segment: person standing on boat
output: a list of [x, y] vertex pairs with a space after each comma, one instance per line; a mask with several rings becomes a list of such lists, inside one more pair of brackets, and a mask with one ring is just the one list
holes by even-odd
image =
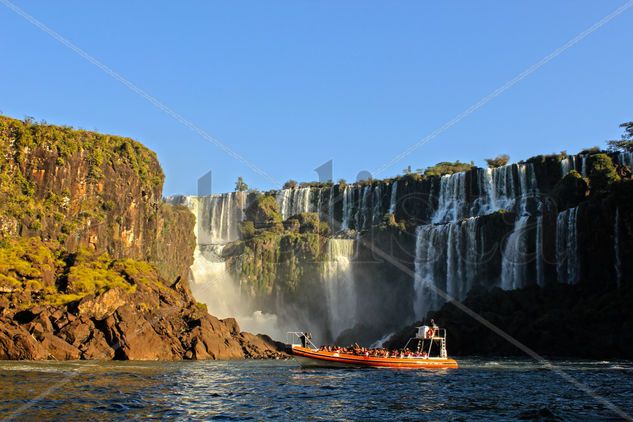
[[303, 348], [305, 348], [307, 343], [307, 339], [310, 339], [311, 337], [310, 333], [304, 332], [302, 332], [302, 334], [300, 337], [301, 344]]

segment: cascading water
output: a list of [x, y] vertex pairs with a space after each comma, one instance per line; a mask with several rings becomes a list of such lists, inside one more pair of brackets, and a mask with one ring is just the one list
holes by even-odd
[[432, 218], [432, 222], [436, 224], [457, 221], [464, 218], [489, 214], [501, 210], [511, 210], [519, 200], [519, 205], [523, 206], [529, 196], [539, 192], [532, 164], [513, 164], [491, 169], [474, 169], [475, 174], [474, 179], [480, 192], [479, 196], [470, 201], [466, 192], [466, 173], [463, 172], [442, 176], [440, 180], [440, 189], [437, 209]]
[[427, 225], [419, 226], [416, 231], [416, 248], [414, 288], [414, 311], [417, 318], [421, 318], [430, 310], [438, 309], [444, 301], [443, 296], [438, 293], [438, 289], [445, 292], [449, 296], [457, 300], [462, 300], [473, 285], [477, 276], [477, 264], [480, 260], [481, 242], [478, 235], [478, 219], [473, 217], [459, 222], [440, 225]]
[[312, 188], [308, 187], [303, 188], [283, 189], [278, 192], [276, 198], [282, 218], [285, 220], [290, 217], [301, 213], [310, 212], [316, 212], [315, 208], [312, 202]]
[[[440, 189], [437, 209], [432, 218], [433, 224], [418, 226], [416, 233], [416, 251], [414, 289], [415, 293], [414, 308], [416, 316], [420, 319], [429, 310], [438, 308], [445, 300], [433, 290], [439, 289], [459, 300], [463, 299], [478, 277], [478, 264], [484, 255], [483, 244], [478, 227], [479, 217], [501, 210], [514, 210], [517, 215], [512, 232], [508, 236], [502, 256], [500, 286], [505, 289], [516, 289], [528, 284], [527, 265], [533, 257], [527, 253], [529, 248], [527, 233], [530, 219], [535, 212], [530, 205], [538, 193], [538, 184], [532, 163], [521, 163], [490, 169], [476, 169], [471, 172], [473, 183], [478, 184], [474, 188], [480, 195], [470, 200], [467, 194], [467, 173], [460, 173], [444, 176], [440, 179]], [[542, 231], [542, 216], [538, 207], [535, 215]], [[542, 249], [542, 234], [540, 240]]]
[[381, 186], [377, 185], [373, 187], [372, 204], [372, 225], [377, 225], [381, 223], [383, 213], [382, 208]]
[[352, 258], [355, 251], [353, 239], [342, 239], [332, 238], [327, 241], [326, 252], [327, 259], [323, 262], [323, 280], [328, 316], [328, 323], [331, 336], [335, 338], [345, 330], [354, 326], [357, 321], [357, 289], [356, 282], [353, 276]]
[[396, 212], [397, 198], [398, 181], [396, 179], [392, 184], [391, 186], [390, 201], [389, 213], [393, 214]]
[[624, 166], [628, 166], [630, 168], [629, 169], [633, 170], [633, 152], [627, 151], [625, 152], [621, 152], [617, 153], [616, 158], [617, 163]]
[[622, 284], [622, 280], [623, 276], [622, 271], [622, 266], [620, 246], [620, 228], [619, 230], [620, 223], [619, 208], [616, 208], [614, 222], [613, 234], [614, 238], [614, 265], [616, 276], [616, 282], [619, 288]]
[[559, 283], [574, 284], [578, 282], [579, 270], [578, 245], [577, 232], [577, 221], [578, 207], [574, 207], [558, 213], [556, 224], [556, 264], [558, 279]]
[[543, 215], [537, 216], [536, 239], [536, 279], [537, 285], [541, 287], [545, 286], [544, 263], [543, 240]]
[[243, 210], [246, 206], [247, 195], [243, 191], [224, 194], [199, 197], [184, 197], [184, 203], [196, 217], [195, 230], [197, 241], [194, 253], [194, 262], [191, 268], [191, 289], [194, 296], [199, 302], [206, 304], [210, 313], [218, 318], [236, 317], [242, 329], [258, 333], [265, 333], [282, 339], [284, 334], [277, 326], [276, 315], [266, 314], [254, 309], [251, 303], [241, 296], [239, 286], [231, 277], [226, 268], [222, 253], [226, 243], [239, 239], [238, 227], [244, 217]]
[[527, 269], [527, 233], [526, 226], [528, 226], [529, 216], [521, 216], [516, 222], [513, 230], [507, 239], [502, 262], [501, 288], [505, 290], [517, 289], [523, 287], [525, 282]]
[[522, 288], [527, 284], [527, 266], [531, 258], [528, 253], [528, 241], [527, 234], [530, 215], [528, 211], [528, 201], [530, 197], [537, 193], [538, 189], [533, 169], [531, 165], [519, 164], [517, 168], [519, 190], [518, 207], [517, 213], [519, 217], [516, 221], [512, 232], [507, 240], [503, 255], [501, 277], [501, 288], [507, 290]]
[[342, 227], [341, 225], [342, 230], [346, 230], [350, 229], [350, 219], [353, 207], [352, 200], [353, 202], [352, 188], [349, 186], [345, 186], [343, 193], [343, 210]]
[[561, 174], [561, 178], [567, 175], [573, 168], [573, 161], [570, 157], [566, 157], [560, 161]]
[[359, 205], [357, 208], [355, 219], [355, 226], [357, 230], [360, 230], [367, 226], [368, 220], [368, 209], [368, 196], [371, 186], [365, 186], [362, 188], [362, 192], [359, 198]]
[[450, 221], [456, 221], [464, 215], [466, 192], [465, 178], [466, 172], [454, 173], [456, 174], [442, 176], [440, 180], [440, 192], [438, 200], [438, 208], [433, 217], [433, 223], [438, 223]]

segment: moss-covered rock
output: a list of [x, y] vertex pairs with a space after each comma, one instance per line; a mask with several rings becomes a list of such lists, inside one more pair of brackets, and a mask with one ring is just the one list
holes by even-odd
[[562, 179], [555, 185], [552, 191], [552, 196], [556, 202], [559, 210], [562, 210], [576, 206], [587, 197], [589, 190], [588, 180], [584, 178], [576, 171], [572, 170]]
[[269, 230], [281, 228], [282, 218], [279, 209], [279, 207], [274, 196], [269, 194], [262, 194], [258, 196], [250, 203], [245, 212], [245, 216], [246, 220], [251, 221], [256, 229], [265, 229]]
[[609, 155], [603, 153], [591, 155], [589, 158], [589, 165], [590, 169], [589, 176], [592, 192], [596, 192], [603, 191], [608, 188], [611, 184], [619, 181], [620, 177], [617, 172], [613, 161]]

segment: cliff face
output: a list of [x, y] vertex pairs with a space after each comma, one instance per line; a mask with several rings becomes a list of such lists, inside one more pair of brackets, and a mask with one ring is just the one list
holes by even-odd
[[107, 252], [112, 256], [146, 260], [158, 264], [165, 279], [174, 281], [177, 276], [185, 276], [191, 263], [194, 248], [193, 219], [186, 210], [167, 206], [162, 203], [162, 185], [164, 177], [155, 154], [131, 139], [0, 117], [0, 160], [2, 183], [0, 195], [0, 229], [3, 236], [34, 236], [61, 242], [70, 252], [84, 246], [98, 252]]
[[163, 174], [155, 154], [131, 139], [0, 117], [0, 359], [224, 359], [277, 356], [277, 345], [268, 338], [241, 333], [235, 319], [220, 320], [208, 314], [205, 307], [196, 303], [189, 290], [187, 279], [195, 248], [194, 217], [187, 208], [162, 203]]
[[[312, 331], [321, 342], [360, 342], [367, 345], [442, 307], [446, 300], [438, 290], [461, 302], [475, 288], [515, 291], [531, 288], [545, 289], [562, 284], [582, 288], [590, 286], [612, 291], [625, 288], [633, 277], [633, 187], [631, 177], [633, 152], [601, 151], [595, 147], [572, 156], [565, 153], [533, 157], [519, 163], [484, 169], [461, 163], [442, 163], [424, 174], [408, 174], [392, 179], [362, 181], [354, 184], [310, 183], [281, 190], [238, 196], [232, 193], [194, 199], [199, 206], [198, 231], [205, 235], [197, 240], [201, 246], [222, 246], [222, 254], [235, 285], [254, 303], [253, 307], [275, 315], [284, 329], [298, 326]], [[255, 211], [251, 209], [258, 201], [266, 205]]]

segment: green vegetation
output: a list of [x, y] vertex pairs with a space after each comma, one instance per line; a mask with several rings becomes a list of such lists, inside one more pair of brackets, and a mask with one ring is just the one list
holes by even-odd
[[235, 191], [240, 192], [244, 192], [248, 190], [248, 186], [244, 181], [242, 177], [240, 175], [237, 180], [235, 186]]
[[256, 234], [256, 230], [253, 221], [247, 220], [240, 223], [240, 233], [242, 238], [245, 239], [249, 239], [255, 236]]
[[624, 134], [622, 135], [620, 140], [611, 140], [607, 142], [610, 150], [615, 151], [621, 150], [624, 151], [633, 152], [633, 121], [629, 122], [623, 123], [619, 126], [624, 129]]
[[579, 154], [583, 154], [588, 155], [596, 154], [602, 152], [600, 148], [598, 146], [594, 146], [592, 147], [586, 148], [582, 150], [581, 150]]
[[501, 167], [507, 165], [510, 159], [509, 155], [505, 154], [501, 154], [494, 158], [484, 159], [487, 163], [489, 168], [494, 168]]
[[245, 213], [246, 219], [252, 221], [256, 229], [282, 229], [282, 218], [275, 197], [269, 194], [260, 195], [250, 204]]
[[302, 213], [288, 218], [284, 223], [284, 227], [288, 230], [293, 232], [308, 233], [315, 233], [323, 235], [329, 234], [329, 227], [327, 223], [320, 221], [319, 214], [317, 213]]
[[127, 163], [141, 179], [147, 182], [149, 187], [162, 184], [164, 176], [158, 165], [156, 154], [139, 143], [129, 138], [102, 134], [83, 130], [76, 130], [66, 126], [49, 125], [45, 123], [36, 123], [28, 117], [23, 121], [6, 117], [0, 115], [0, 147], [2, 151], [2, 160], [7, 159], [7, 152], [18, 163], [24, 162], [29, 154], [38, 149], [53, 151], [57, 157], [56, 161], [57, 165], [62, 165], [72, 159], [79, 160], [84, 159], [90, 166], [89, 177], [95, 180], [100, 180], [104, 166], [120, 163]]
[[419, 168], [414, 171], [410, 165], [403, 169], [404, 177], [417, 181], [422, 179], [422, 176], [427, 177], [437, 177], [467, 171], [475, 167], [474, 162], [467, 163], [463, 163], [458, 160], [454, 162], [441, 162], [426, 168]]
[[[84, 229], [88, 224], [101, 223], [106, 219], [106, 213], [116, 208], [117, 204], [111, 199], [104, 199], [101, 194], [104, 184], [103, 175], [107, 172], [134, 172], [138, 177], [144, 191], [154, 190], [162, 185], [163, 175], [154, 153], [132, 139], [101, 134], [43, 123], [37, 123], [28, 118], [23, 121], [0, 116], [0, 221], [0, 236], [15, 235], [26, 228], [26, 235], [40, 234], [45, 238], [51, 237], [64, 242], [69, 235]], [[46, 186], [53, 177], [54, 170], [55, 184], [59, 182], [64, 186], [51, 191], [52, 186]], [[71, 174], [84, 179], [73, 180]], [[77, 185], [81, 191], [76, 193]]]
[[297, 187], [298, 183], [297, 181], [291, 179], [287, 181], [286, 181], [283, 186], [283, 189], [293, 189]]
[[601, 191], [607, 189], [612, 183], [620, 181], [620, 177], [617, 172], [612, 160], [611, 157], [603, 153], [591, 155], [589, 158], [588, 165], [590, 169], [589, 176], [592, 191]]
[[577, 205], [586, 198], [589, 188], [587, 179], [582, 177], [577, 171], [571, 170], [566, 176], [559, 180], [552, 190], [552, 195], [555, 199], [559, 209], [565, 209], [573, 207]]
[[424, 176], [428, 177], [448, 175], [461, 172], [468, 171], [474, 167], [474, 163], [462, 163], [458, 160], [454, 162], [441, 162], [433, 166], [426, 168], [423, 172]]
[[[160, 284], [158, 273], [154, 267], [148, 263], [129, 259], [113, 259], [107, 254], [97, 254], [85, 248], [73, 253], [68, 252], [57, 242], [45, 242], [38, 238], [5, 239], [0, 245], [0, 294], [12, 294], [20, 297], [21, 306], [38, 303], [60, 305], [79, 300], [89, 294], [98, 295], [117, 287], [132, 293], [138, 284]], [[30, 295], [31, 300], [25, 300], [24, 294]]]

